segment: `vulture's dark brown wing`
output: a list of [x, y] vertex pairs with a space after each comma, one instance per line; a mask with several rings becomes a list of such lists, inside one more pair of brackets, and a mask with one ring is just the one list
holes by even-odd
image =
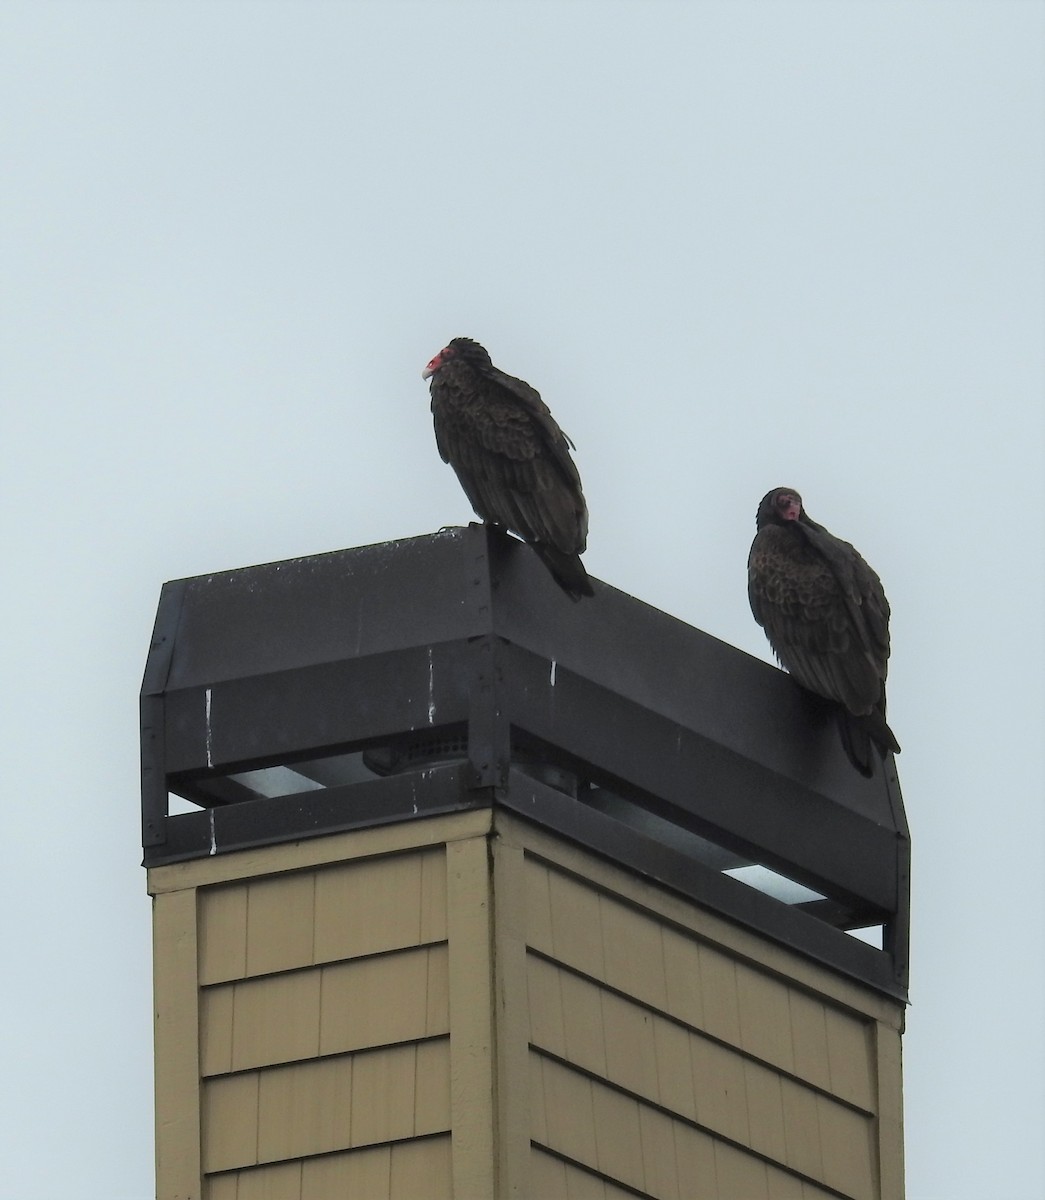
[[574, 597], [591, 594], [591, 587], [578, 556], [586, 547], [588, 520], [579, 474], [569, 452], [570, 444], [534, 388], [490, 366], [480, 370], [467, 361], [451, 358], [434, 375], [431, 388], [433, 416], [438, 448], [443, 459], [452, 465], [473, 508], [485, 521], [505, 526], [531, 544], [563, 586]]
[[802, 685], [842, 704], [853, 714], [866, 714], [881, 701], [888, 657], [887, 604], [877, 577], [851, 547], [847, 548], [860, 565], [840, 553], [842, 572], [837, 572], [818, 547], [803, 543], [797, 524], [792, 530], [768, 525], [757, 534], [749, 558], [749, 593], [753, 614], [763, 626], [780, 661]]
[[[786, 526], [767, 524], [758, 532], [750, 549], [748, 578], [749, 598], [754, 618], [762, 625], [779, 661], [802, 686], [841, 705], [851, 716], [861, 719], [868, 735], [885, 749], [900, 750], [885, 721], [885, 688], [889, 651], [889, 606], [878, 576], [852, 546], [809, 522], [793, 522]], [[853, 759], [863, 770], [867, 764]]]

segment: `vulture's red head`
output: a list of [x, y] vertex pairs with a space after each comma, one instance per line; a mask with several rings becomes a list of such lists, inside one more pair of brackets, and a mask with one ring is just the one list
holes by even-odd
[[796, 490], [791, 488], [776, 488], [765, 495], [760, 503], [756, 518], [756, 526], [759, 530], [768, 523], [784, 524], [798, 521], [803, 518], [802, 497]]
[[431, 377], [452, 359], [459, 358], [468, 361], [476, 367], [491, 366], [489, 353], [477, 342], [469, 338], [459, 337], [453, 339], [435, 356], [427, 364], [422, 374], [423, 380]]

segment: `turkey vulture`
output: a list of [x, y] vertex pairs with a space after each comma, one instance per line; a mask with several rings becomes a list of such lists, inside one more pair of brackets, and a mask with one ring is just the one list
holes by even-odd
[[561, 587], [576, 601], [594, 591], [579, 556], [586, 547], [588, 516], [579, 474], [568, 450], [574, 445], [560, 429], [537, 391], [525, 382], [494, 368], [487, 350], [473, 340], [461, 337], [455, 338], [427, 364], [422, 378], [430, 378], [431, 402], [437, 445], [442, 458], [452, 466], [472, 507], [485, 522], [511, 530], [532, 546]]
[[756, 533], [748, 559], [748, 593], [753, 616], [764, 629], [778, 660], [803, 687], [838, 704], [841, 739], [851, 761], [864, 776], [873, 774], [872, 741], [882, 754], [901, 750], [885, 719], [885, 685], [890, 647], [888, 623], [891, 611], [879, 577], [852, 546], [807, 517], [799, 492], [790, 488], [775, 488], [762, 499], [756, 516]]

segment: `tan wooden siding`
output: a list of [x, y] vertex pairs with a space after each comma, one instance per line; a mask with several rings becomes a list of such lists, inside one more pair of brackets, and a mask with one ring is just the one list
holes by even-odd
[[737, 954], [727, 945], [714, 945], [533, 856], [527, 860], [527, 988], [531, 1046], [531, 1135], [539, 1146], [646, 1195], [684, 1200], [691, 1196], [843, 1196], [863, 1200], [894, 1196], [880, 1187], [878, 1028], [873, 1020]]
[[445, 852], [440, 848], [418, 853], [379, 857], [200, 889], [200, 983], [211, 984], [437, 941], [446, 939], [446, 887]]
[[[544, 1200], [559, 1200], [586, 1195], [614, 1197], [637, 1194], [655, 1200], [835, 1200], [839, 1193], [831, 1192], [663, 1113], [643, 1105], [565, 1067], [534, 1055], [531, 1100], [534, 1112], [548, 1111], [560, 1115], [534, 1127], [533, 1195]], [[627, 1193], [602, 1176], [610, 1176], [629, 1189]]]
[[330, 1200], [334, 1197], [357, 1200], [452, 1200], [450, 1136], [435, 1137], [231, 1172], [213, 1176], [208, 1181], [205, 1200]]
[[447, 961], [447, 945], [441, 944], [222, 984], [203, 989], [201, 997], [202, 1075], [207, 1076], [449, 1033]]
[[866, 989], [504, 813], [458, 814], [154, 870], [157, 1012], [157, 1156], [160, 1200], [578, 1200], [647, 1196], [659, 1200], [901, 1200], [903, 1193], [900, 1039], [903, 1009]]
[[[198, 889], [199, 996], [202, 1168], [212, 1195], [288, 1197], [323, 1193], [317, 1180], [384, 1168], [391, 1182], [377, 1195], [408, 1195], [412, 1158], [398, 1151], [412, 1140], [450, 1130], [449, 1005], [445, 849], [381, 856]], [[391, 1143], [365, 1161], [338, 1152]]]
[[163, 1181], [166, 1196], [197, 1200], [201, 1170], [200, 1149], [200, 1104], [197, 1050], [199, 1042], [199, 1020], [196, 979], [197, 963], [197, 932], [195, 891], [185, 891], [155, 896], [153, 903], [154, 984], [156, 1100], [156, 1140], [155, 1147], [157, 1179]]
[[209, 1079], [205, 1084], [203, 1110], [203, 1167], [207, 1173], [449, 1130], [449, 1058], [446, 1038], [352, 1055], [342, 1055]]
[[592, 1200], [634, 1200], [635, 1192], [625, 1191], [574, 1165], [534, 1147], [531, 1158], [531, 1197], [535, 1200]]

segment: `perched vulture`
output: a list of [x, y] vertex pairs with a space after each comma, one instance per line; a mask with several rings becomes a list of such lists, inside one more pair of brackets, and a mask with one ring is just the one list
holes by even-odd
[[757, 531], [748, 559], [748, 593], [754, 618], [764, 629], [778, 660], [803, 687], [838, 704], [841, 739], [851, 761], [865, 776], [873, 773], [872, 741], [882, 754], [901, 750], [885, 719], [885, 685], [890, 647], [888, 623], [891, 611], [879, 577], [852, 546], [808, 518], [797, 490], [777, 487], [761, 499], [756, 518]]
[[536, 390], [526, 383], [495, 368], [485, 348], [469, 338], [455, 338], [427, 364], [422, 378], [430, 378], [431, 402], [437, 445], [442, 458], [452, 466], [473, 509], [485, 522], [506, 528], [531, 545], [562, 588], [575, 601], [594, 592], [579, 556], [586, 547], [588, 516], [579, 474], [569, 452], [573, 442], [562, 432]]

